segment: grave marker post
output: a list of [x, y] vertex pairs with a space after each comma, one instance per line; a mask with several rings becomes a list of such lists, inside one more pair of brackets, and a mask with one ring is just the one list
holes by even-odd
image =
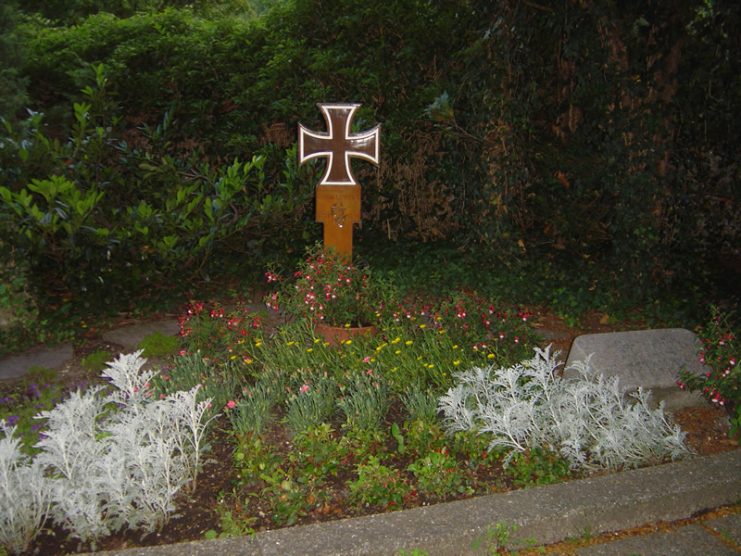
[[351, 171], [351, 158], [359, 158], [378, 165], [380, 146], [380, 126], [358, 133], [351, 133], [352, 117], [361, 104], [351, 103], [340, 104], [318, 104], [326, 123], [327, 132], [314, 132], [299, 124], [298, 156], [300, 165], [310, 159], [327, 157], [326, 170], [316, 190], [316, 221], [324, 224], [323, 236], [325, 248], [332, 248], [339, 254], [351, 260], [352, 256], [352, 237], [353, 225], [360, 222], [360, 188]]

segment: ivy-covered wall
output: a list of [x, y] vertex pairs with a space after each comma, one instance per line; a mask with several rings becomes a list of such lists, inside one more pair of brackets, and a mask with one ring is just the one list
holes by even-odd
[[[367, 2], [358, 0], [284, 0], [258, 18], [252, 5], [241, 14], [157, 6], [142, 12], [95, 13], [64, 24], [23, 15], [17, 28], [25, 55], [14, 67], [19, 93], [30, 95], [30, 108], [46, 114], [43, 123], [15, 118], [0, 151], [3, 220], [15, 226], [25, 218], [27, 235], [18, 239], [29, 255], [53, 271], [55, 257], [86, 260], [86, 269], [110, 259], [111, 248], [123, 259], [112, 275], [153, 272], [204, 264], [212, 252], [263, 250], [281, 218], [287, 218], [297, 244], [320, 236], [312, 220], [311, 199], [318, 168], [296, 169], [292, 159], [298, 121], [317, 128], [323, 125], [317, 101], [362, 102], [357, 129], [383, 124], [381, 169], [357, 164], [363, 191], [363, 235], [395, 239], [445, 240], [507, 256], [532, 255], [605, 266], [604, 280], [663, 286], [721, 268], [739, 258], [739, 127], [734, 120], [741, 109], [741, 71], [738, 53], [741, 6], [732, 1], [686, 0], [675, 2], [465, 0]], [[24, 193], [41, 208], [40, 220], [64, 199], [47, 199], [32, 182], [56, 175], [65, 178], [82, 197], [104, 193], [99, 203], [78, 218], [73, 236], [63, 228], [43, 230], [19, 199]], [[260, 155], [259, 187], [234, 173], [234, 160], [249, 161]], [[236, 180], [229, 200], [218, 201], [230, 179]], [[217, 207], [223, 220], [208, 219]]]

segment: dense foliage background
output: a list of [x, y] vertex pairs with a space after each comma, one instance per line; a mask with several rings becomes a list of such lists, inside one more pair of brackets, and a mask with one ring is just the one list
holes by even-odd
[[727, 290], [738, 280], [741, 267], [739, 197], [741, 78], [740, 43], [741, 5], [733, 1], [683, 0], [677, 2], [428, 0], [365, 2], [357, 0], [214, 0], [192, 3], [158, 0], [5, 1], [0, 9], [0, 113], [4, 118], [0, 147], [1, 302], [59, 293], [71, 299], [113, 295], [223, 270], [223, 261], [241, 261], [260, 269], [267, 256], [298, 254], [321, 234], [313, 220], [312, 197], [321, 166], [295, 167], [296, 123], [322, 127], [317, 101], [361, 101], [357, 129], [383, 124], [381, 169], [356, 165], [363, 187], [363, 228], [357, 234], [360, 252], [425, 250], [421, 243], [443, 243], [480, 262], [475, 269], [486, 274], [530, 260], [529, 280], [556, 295], [553, 278], [582, 287], [583, 295], [645, 303], [658, 291]]

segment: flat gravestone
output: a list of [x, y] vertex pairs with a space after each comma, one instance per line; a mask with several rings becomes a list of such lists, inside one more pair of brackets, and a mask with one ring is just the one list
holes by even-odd
[[127, 350], [136, 350], [143, 339], [153, 333], [158, 332], [164, 335], [175, 336], [179, 334], [179, 325], [176, 319], [162, 319], [160, 320], [133, 324], [114, 329], [107, 332], [102, 335], [103, 339], [108, 342], [120, 345]]
[[56, 370], [60, 369], [73, 358], [73, 348], [71, 344], [65, 344], [51, 347], [42, 346], [33, 348], [23, 353], [17, 355], [9, 356], [0, 359], [0, 379], [7, 379], [20, 377], [26, 374], [28, 370], [34, 367], [41, 367]]
[[639, 386], [652, 391], [654, 402], [664, 401], [666, 409], [675, 409], [706, 404], [699, 393], [691, 393], [679, 389], [676, 383], [679, 371], [684, 369], [700, 374], [709, 370], [697, 359], [701, 344], [699, 338], [691, 331], [679, 328], [592, 334], [579, 336], [573, 342], [565, 368], [564, 377], [578, 377], [578, 371], [569, 368], [574, 362], [584, 360], [592, 353], [591, 369], [608, 377], [618, 376], [620, 385], [625, 392], [636, 390]]

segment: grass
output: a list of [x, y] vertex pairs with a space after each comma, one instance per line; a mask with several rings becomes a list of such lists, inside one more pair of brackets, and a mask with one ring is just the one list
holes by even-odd
[[174, 354], [179, 349], [179, 341], [177, 337], [164, 334], [158, 331], [156, 331], [143, 338], [138, 347], [143, 350], [143, 357], [164, 357]]

